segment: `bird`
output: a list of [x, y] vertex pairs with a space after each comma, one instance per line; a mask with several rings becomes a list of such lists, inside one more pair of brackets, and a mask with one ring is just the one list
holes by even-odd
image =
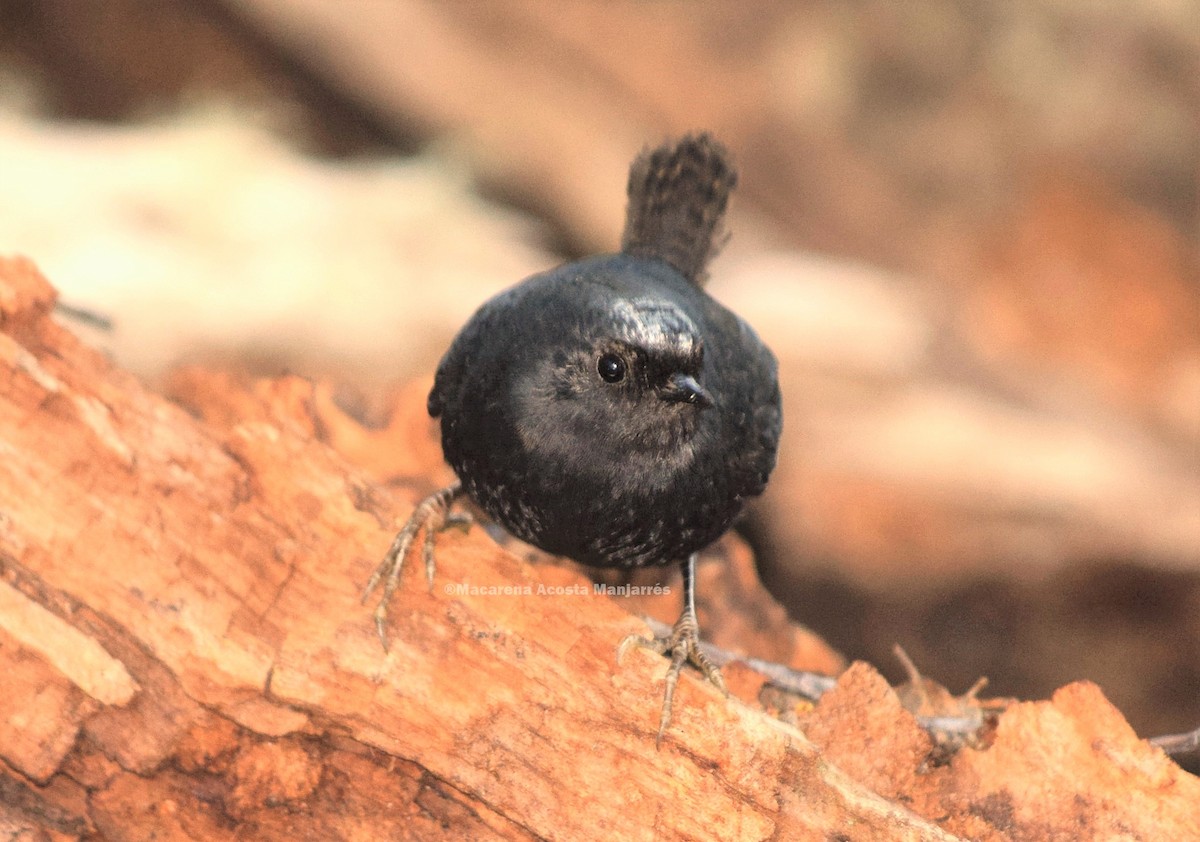
[[727, 150], [706, 131], [643, 150], [632, 163], [628, 178], [626, 219], [619, 253], [587, 257], [534, 275], [485, 302], [459, 332], [439, 364], [426, 407], [439, 422], [443, 454], [458, 480], [419, 502], [366, 585], [363, 602], [382, 584], [383, 592], [373, 617], [385, 651], [387, 610], [409, 550], [424, 529], [423, 556], [430, 587], [435, 573], [434, 534], [466, 518], [450, 509], [463, 496], [511, 534], [543, 550], [592, 567], [626, 569], [680, 564], [684, 589], [683, 611], [668, 636], [629, 636], [619, 643], [617, 661], [633, 646], [671, 656], [657, 736], [659, 745], [670, 721], [676, 682], [687, 662], [725, 693], [723, 677], [701, 650], [695, 603], [695, 570], [698, 553], [727, 531], [748, 500], [763, 492], [775, 463], [783, 421], [776, 358], [750, 326], [705, 291], [709, 263], [726, 240], [723, 218], [738, 177]]

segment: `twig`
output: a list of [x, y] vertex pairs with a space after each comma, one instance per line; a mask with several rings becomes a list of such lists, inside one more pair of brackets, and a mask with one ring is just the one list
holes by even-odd
[[[782, 664], [736, 654], [701, 640], [700, 646], [705, 655], [719, 668], [738, 660], [767, 678], [769, 684], [781, 690], [816, 702], [837, 683], [835, 677], [797, 670]], [[967, 743], [983, 725], [984, 714], [999, 712], [986, 710], [986, 706], [970, 707], [961, 715], [926, 715], [916, 710], [912, 711], [919, 725], [940, 742], [957, 737]], [[1200, 727], [1189, 732], [1154, 737], [1147, 740], [1173, 758], [1200, 752]], [[918, 689], [918, 698], [923, 696], [922, 678], [902, 649], [896, 653], [910, 675], [911, 684]], [[670, 627], [652, 618], [642, 617], [657, 636], [669, 633]], [[961, 699], [974, 702], [976, 694], [982, 687], [986, 679], [981, 679]]]
[[[772, 686], [814, 702], [835, 686], [835, 677], [797, 670], [782, 664], [736, 654], [701, 640], [701, 650], [718, 668], [734, 661], [740, 661], [767, 678]], [[918, 710], [912, 711], [919, 725], [930, 734], [938, 744], [954, 743], [959, 745], [969, 743], [984, 724], [984, 712], [977, 708], [972, 708], [961, 715], [927, 715]], [[671, 630], [667, 625], [651, 618], [642, 617], [656, 635], [666, 634]], [[972, 701], [981, 684], [977, 682], [966, 698]]]
[[[722, 667], [734, 661], [743, 662], [752, 669], [767, 677], [772, 685], [785, 691], [794, 693], [814, 702], [831, 689], [837, 681], [835, 677], [797, 670], [781, 664], [736, 654], [701, 639], [700, 647], [705, 656], [717, 666]], [[642, 617], [656, 635], [660, 636], [670, 632], [669, 626], [653, 618]]]
[[1150, 743], [1160, 748], [1170, 757], [1176, 757], [1193, 753], [1200, 751], [1200, 727], [1192, 731], [1184, 733], [1160, 736], [1148, 739]]

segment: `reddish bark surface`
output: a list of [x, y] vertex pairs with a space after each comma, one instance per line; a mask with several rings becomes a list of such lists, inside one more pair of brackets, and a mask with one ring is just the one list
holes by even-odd
[[[666, 661], [643, 652], [614, 665], [615, 643], [644, 625], [572, 568], [530, 564], [497, 546], [479, 528], [438, 538], [439, 575], [432, 593], [411, 569], [393, 603], [390, 653], [381, 651], [359, 589], [420, 491], [389, 492], [371, 477], [417, 476], [422, 490], [445, 478], [413, 389], [388, 431], [358, 431], [321, 390], [297, 378], [241, 384], [233, 377], [193, 370], [174, 381], [175, 402], [151, 393], [53, 320], [54, 290], [26, 259], [0, 260], [0, 692], [0, 828], [14, 839], [584, 838], [1153, 839], [1200, 838], [1200, 783], [1138, 738], [1093, 685], [1069, 685], [1048, 701], [1017, 704], [1001, 716], [989, 743], [935, 765], [932, 744], [878, 673], [857, 664], [796, 728], [774, 719], [754, 704], [753, 682], [731, 669], [748, 702], [727, 698], [689, 675], [680, 682], [673, 723], [659, 751], [654, 738]], [[754, 580], [746, 549], [728, 540], [702, 579], [710, 638], [799, 666], [836, 669], [837, 656], [790, 625]], [[546, 594], [580, 586], [582, 595]], [[674, 605], [647, 606], [669, 616]]]

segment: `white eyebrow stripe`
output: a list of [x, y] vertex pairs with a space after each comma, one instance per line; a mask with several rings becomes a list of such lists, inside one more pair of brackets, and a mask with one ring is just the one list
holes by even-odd
[[669, 302], [651, 299], [621, 299], [611, 302], [611, 315], [621, 337], [632, 344], [650, 350], [660, 349], [690, 354], [696, 342], [698, 332], [695, 324], [680, 308]]

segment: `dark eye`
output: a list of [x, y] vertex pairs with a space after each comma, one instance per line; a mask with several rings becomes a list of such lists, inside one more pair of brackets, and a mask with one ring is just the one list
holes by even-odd
[[602, 379], [609, 383], [615, 383], [624, 379], [626, 372], [626, 366], [624, 360], [618, 355], [609, 353], [601, 356], [598, 361], [597, 366], [597, 370]]

